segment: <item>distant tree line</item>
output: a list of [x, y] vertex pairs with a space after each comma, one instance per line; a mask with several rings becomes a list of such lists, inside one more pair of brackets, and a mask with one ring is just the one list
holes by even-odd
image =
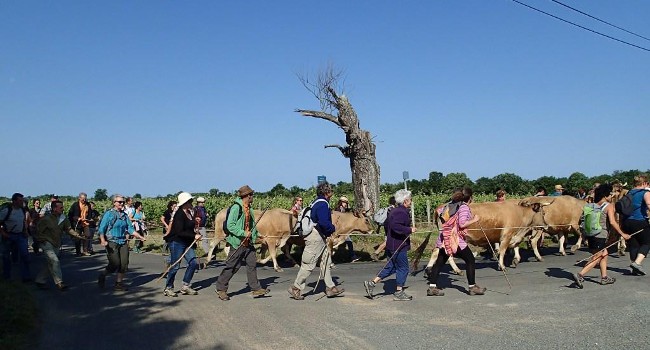
[[[426, 195], [451, 193], [454, 188], [469, 186], [477, 193], [493, 194], [501, 188], [510, 194], [520, 196], [534, 194], [537, 188], [542, 187], [551, 193], [555, 185], [560, 184], [565, 188], [565, 194], [574, 194], [581, 188], [588, 190], [592, 188], [595, 183], [612, 183], [616, 181], [627, 183], [629, 187], [633, 186], [633, 177], [644, 171], [636, 170], [617, 170], [612, 173], [589, 177], [580, 172], [575, 172], [566, 177], [543, 176], [534, 180], [527, 180], [513, 173], [502, 173], [491, 178], [481, 177], [474, 182], [463, 172], [445, 174], [435, 171], [430, 172], [428, 179], [418, 179], [408, 180], [407, 188], [417, 195]], [[315, 195], [314, 188], [303, 188], [296, 186], [286, 187], [282, 184], [278, 184], [266, 192], [257, 192], [260, 196], [283, 197], [289, 197]], [[213, 187], [206, 193], [193, 193], [194, 196], [217, 197], [232, 197], [236, 191], [225, 192]], [[341, 181], [332, 185], [335, 193], [352, 194], [354, 190], [352, 183]], [[404, 182], [391, 184], [387, 183], [380, 185], [381, 194], [393, 193], [400, 189], [404, 188]], [[109, 195], [107, 189], [98, 188], [94, 193], [92, 200], [102, 201], [108, 199]], [[75, 201], [77, 194], [60, 196], [63, 201]], [[155, 197], [168, 199], [176, 197], [181, 191]], [[50, 193], [35, 197], [42, 199], [44, 204], [49, 201]], [[141, 194], [135, 193], [133, 198], [142, 198]], [[9, 201], [7, 197], [2, 201]], [[650, 173], [650, 169], [644, 172]]]

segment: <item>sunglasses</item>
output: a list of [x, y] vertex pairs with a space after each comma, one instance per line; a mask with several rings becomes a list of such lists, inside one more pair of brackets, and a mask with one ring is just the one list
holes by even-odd
[[122, 200], [123, 201], [115, 201], [113, 202], [123, 204], [126, 202]]

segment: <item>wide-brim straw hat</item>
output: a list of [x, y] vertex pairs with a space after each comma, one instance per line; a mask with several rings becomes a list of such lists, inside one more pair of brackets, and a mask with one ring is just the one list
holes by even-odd
[[186, 192], [181, 192], [178, 196], [178, 207], [182, 206], [183, 205], [194, 198], [190, 193]]

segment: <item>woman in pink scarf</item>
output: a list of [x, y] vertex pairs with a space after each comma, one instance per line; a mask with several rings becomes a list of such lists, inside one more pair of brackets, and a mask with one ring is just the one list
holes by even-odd
[[436, 244], [436, 248], [439, 249], [438, 259], [433, 267], [432, 272], [428, 277], [429, 285], [427, 292], [427, 296], [443, 296], [444, 292], [437, 287], [436, 283], [440, 273], [440, 270], [451, 256], [456, 256], [464, 260], [466, 265], [467, 277], [469, 286], [468, 291], [468, 295], [483, 295], [486, 289], [478, 286], [475, 282], [475, 259], [465, 240], [466, 230], [470, 225], [480, 220], [479, 215], [472, 215], [469, 205], [472, 200], [472, 196], [473, 192], [470, 188], [466, 187], [454, 191], [451, 202], [442, 208], [441, 219], [445, 220]]

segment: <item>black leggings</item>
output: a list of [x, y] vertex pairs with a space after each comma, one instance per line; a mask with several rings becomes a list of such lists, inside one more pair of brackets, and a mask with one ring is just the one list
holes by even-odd
[[640, 253], [647, 257], [650, 250], [650, 223], [645, 220], [636, 220], [628, 219], [623, 222], [622, 228], [626, 234], [632, 234], [640, 230], [643, 230], [631, 237], [627, 242], [629, 249], [631, 261], [635, 261], [639, 253]]
[[[467, 279], [469, 285], [475, 285], [475, 259], [473, 254], [469, 247], [467, 247], [464, 249], [456, 252], [456, 257], [460, 258], [465, 261], [466, 267]], [[433, 267], [432, 273], [429, 274], [428, 280], [430, 284], [435, 284], [439, 276], [441, 268], [442, 268], [449, 258], [449, 257], [446, 253], [444, 248], [439, 248], [439, 254], [436, 262]]]

